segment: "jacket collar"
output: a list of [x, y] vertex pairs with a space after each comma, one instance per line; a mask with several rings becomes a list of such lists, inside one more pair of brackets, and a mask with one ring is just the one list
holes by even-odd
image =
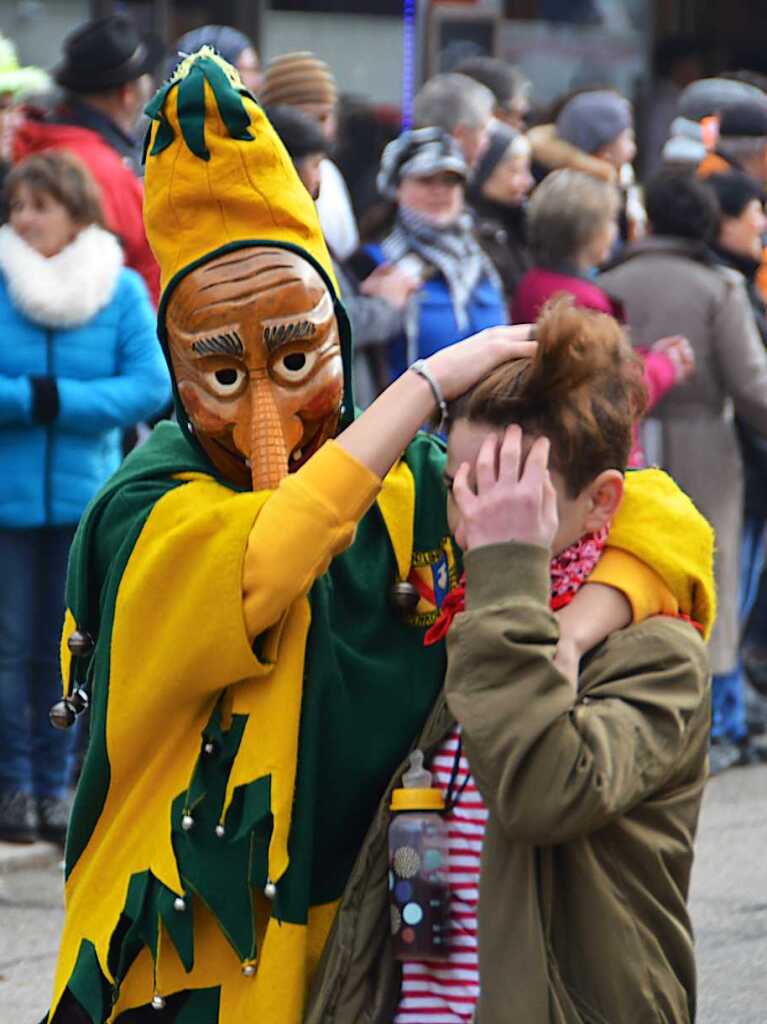
[[716, 260], [711, 250], [705, 243], [680, 237], [670, 236], [649, 236], [627, 246], [616, 259], [603, 269], [604, 273], [639, 257], [654, 255], [676, 256], [693, 260], [700, 263], [711, 265], [715, 264]]
[[716, 245], [711, 248], [720, 263], [729, 268], [736, 270], [744, 276], [748, 282], [753, 282], [761, 265], [761, 261], [745, 255], [736, 253]]
[[525, 206], [518, 206], [514, 207], [501, 204], [485, 198], [480, 194], [472, 193], [469, 197], [472, 211], [478, 226], [481, 230], [482, 222], [494, 222], [501, 227], [516, 234], [523, 233], [525, 224]]
[[72, 125], [90, 130], [97, 134], [125, 160], [129, 162], [134, 172], [139, 166], [139, 151], [136, 141], [126, 133], [107, 115], [94, 107], [71, 97], [58, 111], [53, 120], [57, 123]]

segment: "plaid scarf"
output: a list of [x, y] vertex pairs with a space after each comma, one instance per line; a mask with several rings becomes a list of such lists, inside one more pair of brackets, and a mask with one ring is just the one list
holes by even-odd
[[460, 330], [465, 330], [469, 324], [467, 307], [475, 288], [483, 277], [487, 277], [501, 289], [501, 284], [495, 269], [474, 237], [472, 217], [466, 212], [450, 225], [439, 226], [408, 208], [400, 206], [393, 230], [382, 243], [382, 248], [389, 262], [396, 262], [409, 253], [414, 253], [439, 272], [446, 280], [452, 301], [455, 318]]
[[[571, 602], [594, 569], [600, 558], [608, 536], [608, 527], [599, 531], [585, 535], [551, 560], [551, 607], [553, 611], [559, 610]], [[455, 616], [465, 610], [466, 578], [464, 574], [456, 587], [448, 593], [442, 605], [439, 618], [424, 635], [424, 644], [429, 646], [438, 642], [446, 636]]]

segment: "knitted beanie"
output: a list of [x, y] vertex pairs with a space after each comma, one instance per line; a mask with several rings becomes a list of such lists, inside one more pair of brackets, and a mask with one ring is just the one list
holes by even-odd
[[527, 139], [502, 122], [494, 122], [491, 129], [488, 144], [474, 170], [471, 181], [472, 190], [478, 193], [498, 166], [505, 158], [509, 150], [519, 146], [521, 153], [526, 151], [522, 148]]
[[283, 55], [272, 60], [266, 68], [264, 86], [261, 97], [265, 106], [287, 105], [292, 106], [310, 103], [333, 104], [337, 101], [337, 87], [332, 71], [326, 63], [307, 50]]
[[557, 133], [559, 137], [591, 155], [612, 142], [623, 132], [632, 126], [632, 111], [629, 101], [617, 93], [607, 90], [597, 90], [581, 93], [572, 98], [563, 108], [556, 122]]
[[764, 98], [764, 94], [756, 87], [747, 83], [733, 80], [717, 78], [697, 80], [684, 89], [680, 96], [677, 111], [678, 115], [689, 120], [699, 121], [708, 116], [722, 113], [732, 105], [745, 101], [757, 101]]

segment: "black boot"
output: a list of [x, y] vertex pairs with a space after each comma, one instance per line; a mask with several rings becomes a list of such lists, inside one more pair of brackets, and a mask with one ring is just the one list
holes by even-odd
[[37, 810], [39, 818], [39, 827], [38, 831], [40, 837], [63, 846], [65, 842], [71, 806], [70, 799], [50, 796], [36, 798]]
[[16, 843], [33, 843], [38, 837], [38, 822], [34, 799], [31, 795], [18, 791], [0, 792], [0, 840]]

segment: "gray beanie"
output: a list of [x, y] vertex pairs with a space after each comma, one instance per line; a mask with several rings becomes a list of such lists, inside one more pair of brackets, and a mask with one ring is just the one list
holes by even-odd
[[599, 90], [581, 93], [572, 98], [563, 108], [556, 122], [557, 133], [559, 137], [589, 154], [593, 154], [602, 147], [612, 142], [623, 132], [632, 127], [633, 122], [631, 105], [628, 100], [616, 93], [608, 90]]
[[685, 88], [679, 99], [677, 111], [679, 116], [693, 121], [699, 121], [706, 117], [724, 112], [729, 107], [742, 102], [765, 100], [765, 95], [761, 90], [751, 84], [739, 81], [720, 78], [700, 79]]

